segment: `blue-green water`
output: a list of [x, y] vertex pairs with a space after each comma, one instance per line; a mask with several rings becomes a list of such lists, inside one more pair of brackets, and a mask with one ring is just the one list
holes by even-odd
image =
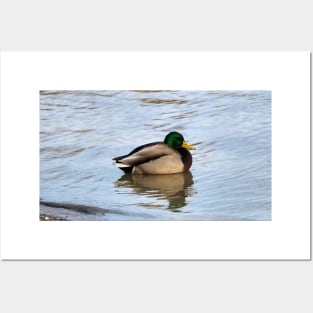
[[[41, 206], [41, 212], [69, 220], [271, 220], [271, 91], [40, 91], [40, 197], [42, 201], [54, 202], [60, 205], [75, 204], [65, 209]], [[175, 130], [181, 132], [188, 143], [194, 145], [197, 150], [191, 152], [193, 156], [193, 164], [189, 172], [183, 174], [165, 175], [126, 175], [112, 164], [112, 158], [129, 153], [134, 147], [154, 141], [162, 141], [167, 133]], [[72, 209], [83, 205], [85, 210]]]

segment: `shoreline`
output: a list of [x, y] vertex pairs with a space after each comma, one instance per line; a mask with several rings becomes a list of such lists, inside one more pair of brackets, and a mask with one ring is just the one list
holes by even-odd
[[75, 204], [60, 203], [54, 202], [50, 202], [40, 201], [40, 212], [39, 217], [40, 221], [83, 221], [102, 220], [106, 220], [105, 216], [108, 213], [113, 213], [113, 211], [106, 209], [104, 209], [97, 207]]
[[42, 213], [40, 213], [40, 221], [65, 221], [67, 220], [59, 217], [58, 217]]

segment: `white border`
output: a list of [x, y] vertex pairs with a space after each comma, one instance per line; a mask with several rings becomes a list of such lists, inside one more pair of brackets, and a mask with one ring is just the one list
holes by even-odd
[[[210, 52], [114, 52], [99, 53], [81, 52], [77, 53], [33, 52], [3, 52], [1, 59], [1, 258], [6, 259], [310, 259], [310, 54], [306, 52], [243, 52]], [[272, 118], [273, 126], [272, 140], [273, 162], [272, 183], [273, 187], [272, 210], [274, 219], [270, 222], [72, 222], [42, 222], [38, 221], [39, 177], [39, 90], [51, 89], [160, 89], [245, 90], [249, 89], [272, 90], [273, 102]]]

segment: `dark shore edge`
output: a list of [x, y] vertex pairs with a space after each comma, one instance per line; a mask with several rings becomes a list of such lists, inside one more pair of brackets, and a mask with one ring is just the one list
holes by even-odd
[[44, 214], [40, 213], [40, 221], [66, 221], [66, 219], [61, 218], [46, 214]]

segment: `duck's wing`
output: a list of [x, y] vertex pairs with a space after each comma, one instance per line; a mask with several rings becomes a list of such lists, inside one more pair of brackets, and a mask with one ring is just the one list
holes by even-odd
[[154, 160], [163, 156], [170, 155], [176, 152], [171, 148], [163, 142], [155, 142], [140, 146], [135, 149], [127, 155], [122, 156], [114, 158], [113, 160], [116, 161], [116, 166], [121, 167], [130, 167], [145, 163]]

